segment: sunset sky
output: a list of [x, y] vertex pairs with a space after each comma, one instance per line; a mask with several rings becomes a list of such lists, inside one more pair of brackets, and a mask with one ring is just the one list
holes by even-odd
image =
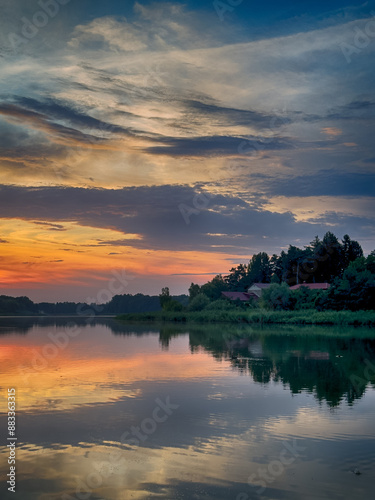
[[160, 2], [113, 0], [11, 0], [3, 2], [0, 26], [0, 294], [28, 296], [35, 301], [85, 300], [98, 296], [117, 272], [129, 275], [129, 283], [121, 293], [160, 293], [161, 286], [169, 286], [172, 294], [186, 293], [191, 281], [201, 283], [260, 252], [278, 253], [292, 243], [301, 247], [330, 230], [340, 238], [347, 234], [361, 243], [366, 255], [375, 248], [374, 200], [375, 190], [374, 92], [375, 2], [319, 1], [253, 3], [247, 0]]

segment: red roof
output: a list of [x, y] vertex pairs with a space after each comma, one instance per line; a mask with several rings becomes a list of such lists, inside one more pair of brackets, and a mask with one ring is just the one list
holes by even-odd
[[291, 290], [296, 290], [302, 287], [306, 287], [310, 289], [321, 289], [325, 290], [329, 289], [330, 285], [327, 283], [301, 283], [303, 284], [298, 284], [290, 287]]

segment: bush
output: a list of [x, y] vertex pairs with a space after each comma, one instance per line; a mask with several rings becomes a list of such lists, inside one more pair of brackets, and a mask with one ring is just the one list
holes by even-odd
[[163, 309], [165, 311], [176, 312], [180, 312], [184, 310], [185, 309], [183, 305], [179, 302], [175, 300], [172, 299], [165, 303]]
[[291, 297], [293, 308], [294, 310], [298, 310], [315, 309], [316, 305], [316, 300], [319, 294], [319, 290], [312, 290], [305, 286], [301, 286], [298, 290], [293, 291]]
[[210, 302], [209, 298], [205, 295], [201, 293], [200, 293], [194, 297], [191, 301], [188, 307], [189, 312], [190, 311], [201, 311], [207, 307], [210, 303]]
[[336, 278], [328, 291], [328, 306], [330, 309], [343, 310], [350, 310], [354, 311], [374, 309], [375, 305], [375, 276], [365, 268], [365, 259], [360, 258], [350, 264], [343, 274], [342, 278]]
[[232, 304], [234, 303], [227, 301], [229, 300], [218, 299], [208, 304], [205, 308], [205, 310], [209, 311], [213, 310], [214, 311], [220, 311], [231, 310], [236, 309], [236, 304]]
[[262, 291], [261, 301], [261, 305], [267, 309], [282, 310], [287, 310], [292, 308], [294, 301], [292, 298], [292, 292], [289, 287], [286, 283], [278, 284], [274, 283], [268, 288]]

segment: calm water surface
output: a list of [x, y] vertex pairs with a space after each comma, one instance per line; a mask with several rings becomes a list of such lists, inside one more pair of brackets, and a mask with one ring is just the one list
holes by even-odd
[[[324, 328], [255, 328], [228, 326], [185, 326], [125, 325], [110, 319], [85, 320], [59, 319], [4, 319], [0, 320], [1, 371], [0, 432], [2, 437], [0, 497], [24, 500], [81, 500], [174, 499], [201, 500], [296, 499], [374, 499], [375, 455], [375, 335], [373, 330]], [[9, 472], [6, 433], [6, 396], [9, 387], [17, 389], [17, 494], [8, 493], [5, 476]]]

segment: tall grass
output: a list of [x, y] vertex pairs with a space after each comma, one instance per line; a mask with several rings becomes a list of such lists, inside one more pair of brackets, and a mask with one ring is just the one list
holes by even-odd
[[239, 309], [234, 309], [230, 310], [217, 310], [213, 311], [207, 310], [192, 312], [183, 311], [177, 312], [173, 312], [163, 311], [150, 313], [128, 314], [121, 315], [116, 318], [128, 321], [151, 321], [174, 322], [215, 323], [237, 323], [260, 324], [280, 324], [295, 325], [299, 324], [314, 325], [345, 325], [368, 326], [375, 326], [375, 311], [326, 311], [320, 312], [308, 310], [296, 311], [270, 311], [262, 309], [246, 311]]

